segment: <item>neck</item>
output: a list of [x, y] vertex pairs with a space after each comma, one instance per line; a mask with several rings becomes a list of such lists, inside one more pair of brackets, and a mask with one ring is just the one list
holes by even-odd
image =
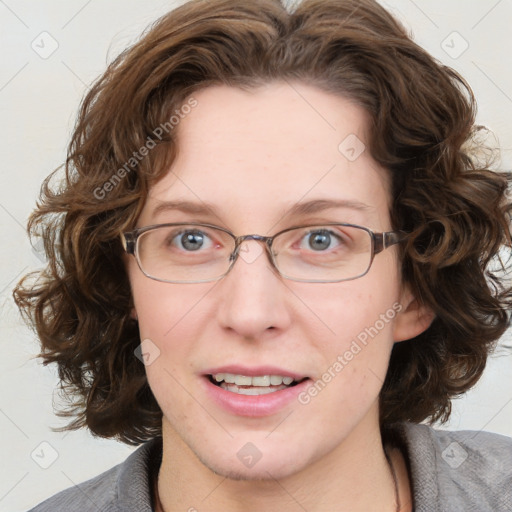
[[409, 512], [411, 505], [410, 487], [405, 462], [399, 450], [391, 449], [387, 450], [396, 477], [395, 481], [382, 444], [379, 429], [363, 429], [352, 433], [334, 450], [315, 461], [306, 467], [278, 480], [270, 478], [263, 480], [233, 480], [216, 473], [204, 465], [164, 419], [163, 426], [163, 457], [158, 479], [158, 493], [161, 512], [176, 510], [199, 510], [204, 509], [227, 512], [252, 512], [278, 509], [282, 512], [295, 511], [301, 507], [309, 512], [332, 510], [343, 512], [358, 510], [373, 510], [378, 502], [380, 511], [396, 512], [396, 486], [402, 503], [401, 512]]

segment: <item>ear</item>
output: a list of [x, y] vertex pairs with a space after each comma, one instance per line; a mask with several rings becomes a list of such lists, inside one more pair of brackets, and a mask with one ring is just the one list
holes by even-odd
[[137, 313], [135, 307], [133, 307], [130, 312], [130, 316], [133, 320], [138, 321], [138, 318]]
[[426, 330], [431, 324], [435, 317], [435, 313], [428, 306], [421, 304], [417, 298], [413, 295], [408, 286], [404, 286], [400, 301], [401, 309], [398, 313], [395, 319], [393, 334], [395, 342], [409, 340], [417, 336]]

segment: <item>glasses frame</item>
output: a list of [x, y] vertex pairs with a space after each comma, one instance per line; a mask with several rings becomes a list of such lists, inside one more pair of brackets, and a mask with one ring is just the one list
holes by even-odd
[[[255, 234], [250, 234], [238, 236], [226, 229], [215, 225], [204, 223], [181, 223], [168, 223], [145, 226], [126, 232], [121, 233], [121, 242], [126, 253], [134, 256], [141, 272], [147, 277], [156, 281], [177, 284], [192, 284], [210, 282], [220, 280], [228, 274], [238, 259], [241, 245], [244, 241], [253, 240], [264, 243], [269, 261], [277, 274], [286, 279], [298, 282], [315, 283], [332, 283], [348, 281], [360, 278], [368, 273], [372, 265], [375, 255], [403, 241], [408, 237], [408, 233], [401, 231], [376, 232], [366, 227], [348, 223], [317, 223], [293, 226], [280, 231], [272, 236], [266, 236]], [[292, 230], [316, 226], [320, 227], [339, 226], [357, 228], [367, 232], [371, 240], [371, 252], [370, 259], [367, 269], [357, 276], [335, 280], [301, 279], [291, 277], [284, 274], [278, 269], [272, 247], [275, 238]], [[228, 268], [224, 274], [210, 279], [187, 281], [177, 281], [157, 278], [145, 272], [141, 263], [138, 251], [138, 240], [142, 234], [160, 228], [173, 226], [186, 226], [212, 228], [228, 234], [234, 241], [235, 247], [229, 258], [230, 262]]]

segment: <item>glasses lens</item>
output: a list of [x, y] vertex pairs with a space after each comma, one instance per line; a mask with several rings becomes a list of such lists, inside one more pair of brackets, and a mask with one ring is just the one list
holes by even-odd
[[138, 261], [143, 272], [148, 276], [159, 280], [179, 283], [182, 282], [197, 282], [214, 280], [226, 273], [229, 268], [230, 261], [229, 257], [235, 246], [233, 238], [227, 233], [219, 229], [201, 225], [191, 224], [180, 224], [182, 225], [162, 226], [149, 230], [140, 235], [138, 239], [137, 252]]
[[364, 229], [356, 227], [339, 225], [319, 225], [292, 229], [280, 234], [274, 241], [273, 248], [275, 263], [281, 274], [290, 279], [309, 281], [330, 282], [352, 279], [362, 276], [367, 272], [371, 262], [372, 248], [372, 238], [370, 233]]

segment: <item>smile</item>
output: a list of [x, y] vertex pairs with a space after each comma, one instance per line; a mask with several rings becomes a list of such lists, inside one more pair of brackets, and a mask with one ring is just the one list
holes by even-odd
[[218, 373], [210, 376], [211, 382], [216, 385], [227, 391], [238, 394], [255, 396], [273, 393], [297, 385], [300, 381], [288, 376], [273, 375], [248, 376], [239, 374], [223, 373]]

